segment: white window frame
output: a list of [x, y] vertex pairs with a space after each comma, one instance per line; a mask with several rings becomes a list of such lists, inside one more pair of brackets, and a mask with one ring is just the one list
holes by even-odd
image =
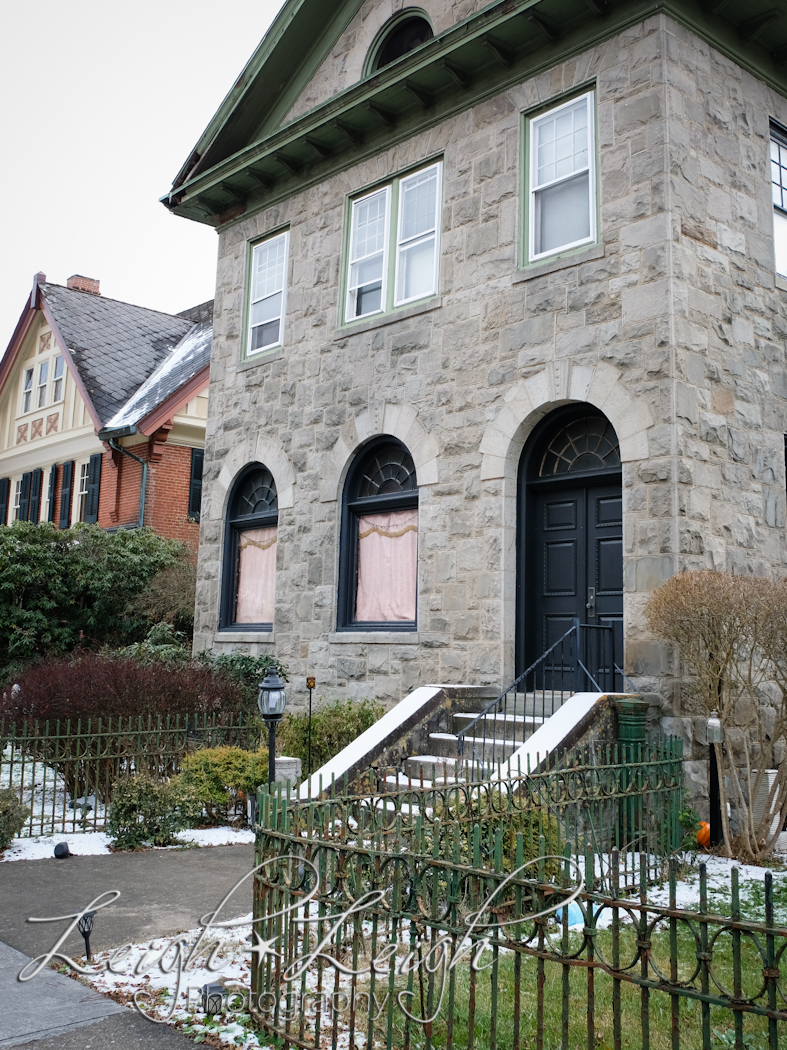
[[[52, 404], [56, 403], [64, 398], [65, 374], [65, 363], [62, 355], [56, 355], [53, 360], [53, 368], [52, 381], [53, 385], [52, 394]], [[59, 377], [57, 371], [58, 361], [61, 365]], [[58, 383], [60, 383], [60, 387], [58, 391]]]
[[[597, 232], [595, 126], [595, 91], [590, 91], [529, 119], [528, 126], [529, 159], [528, 182], [528, 259], [532, 264], [584, 245], [593, 244], [597, 238]], [[536, 130], [540, 124], [555, 117], [560, 111], [576, 105], [579, 100], [585, 100], [588, 112], [588, 163], [586, 167], [577, 169], [569, 174], [537, 186], [537, 167]], [[536, 224], [536, 197], [539, 192], [577, 177], [585, 172], [589, 172], [588, 185], [589, 235], [585, 237], [539, 253], [535, 252]]]
[[39, 363], [39, 371], [37, 388], [37, 408], [40, 409], [46, 407], [49, 370], [49, 359]]
[[[74, 465], [74, 477], [72, 483], [74, 487], [73, 496], [71, 520], [73, 524], [85, 521], [86, 506], [89, 478], [89, 461], [85, 461]], [[77, 471], [79, 472], [77, 481]]]
[[33, 378], [34, 380], [34, 367], [29, 367], [24, 370], [23, 378], [22, 401], [22, 414], [26, 414], [32, 410]]
[[19, 514], [21, 503], [21, 486], [22, 482], [20, 478], [14, 481], [14, 496], [12, 512], [12, 520], [15, 521], [19, 520]]
[[[774, 266], [775, 274], [787, 279], [787, 176], [783, 175], [787, 158], [787, 132], [771, 123], [769, 141], [769, 155], [771, 167], [771, 181], [773, 212], [774, 250]], [[775, 176], [774, 168], [778, 168], [778, 182]], [[778, 156], [774, 159], [774, 147]]]
[[[440, 251], [440, 236], [442, 205], [442, 162], [437, 162], [401, 178], [398, 182], [397, 207], [396, 280], [395, 286], [394, 306], [402, 306], [435, 295], [437, 291]], [[404, 210], [401, 206], [402, 188], [407, 182], [432, 171], [436, 171], [436, 191], [434, 225], [431, 231], [413, 236], [405, 242], [402, 229]], [[406, 298], [400, 296], [400, 283], [402, 279], [402, 261], [404, 250], [433, 237], [434, 239], [434, 254], [433, 277], [431, 290]]]
[[[289, 258], [289, 229], [260, 240], [252, 246], [248, 302], [248, 319], [246, 357], [253, 358], [282, 346], [284, 342], [284, 329], [286, 310]], [[273, 242], [281, 239], [284, 243], [284, 258], [281, 287], [255, 300], [253, 297], [255, 266], [254, 262], [257, 251], [265, 247], [269, 247]], [[252, 325], [252, 312], [254, 304], [281, 294], [281, 309], [278, 317], [279, 325], [279, 336], [277, 341], [252, 349], [252, 340], [254, 328], [259, 326]], [[269, 323], [277, 318], [273, 317], [263, 323]]]
[[[386, 309], [388, 276], [392, 186], [388, 185], [354, 199], [351, 205], [350, 230], [348, 248], [346, 304], [345, 309], [345, 321], [348, 323], [384, 313]], [[352, 266], [381, 253], [377, 252], [357, 257], [353, 256], [353, 243], [357, 211], [361, 205], [372, 198], [383, 194], [385, 200], [384, 217], [384, 239], [382, 251], [383, 261], [381, 279], [381, 304], [378, 309], [359, 314], [352, 311], [356, 292], [364, 285], [351, 283]]]
[[[345, 273], [345, 299], [343, 323], [349, 325], [372, 317], [384, 315], [394, 309], [431, 298], [438, 294], [442, 220], [443, 160], [438, 160], [396, 177], [389, 183], [352, 199], [350, 203], [349, 232]], [[354, 312], [355, 294], [360, 286], [351, 284], [352, 266], [364, 258], [352, 256], [357, 207], [379, 193], [386, 193], [385, 232], [380, 308], [360, 315]], [[435, 222], [432, 230], [404, 240], [402, 233], [403, 211], [401, 207], [401, 187], [411, 179], [431, 171], [436, 171]], [[407, 248], [434, 236], [434, 266], [431, 290], [406, 298], [400, 295], [403, 253]], [[389, 285], [392, 277], [393, 283], [393, 295], [389, 304]]]

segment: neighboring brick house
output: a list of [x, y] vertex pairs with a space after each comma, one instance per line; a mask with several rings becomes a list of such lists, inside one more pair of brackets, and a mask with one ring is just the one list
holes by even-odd
[[212, 324], [212, 302], [174, 316], [102, 297], [96, 280], [74, 275], [65, 287], [47, 282], [44, 274], [36, 274], [32, 292], [0, 364], [0, 525], [16, 520], [49, 521], [64, 529], [77, 521], [96, 522], [107, 529], [151, 526], [163, 535], [197, 545]]
[[684, 567], [782, 574], [787, 568], [784, 437], [787, 426], [787, 196], [787, 11], [741, 0], [704, 5], [676, 0], [514, 0], [492, 5], [425, 0], [412, 10], [390, 0], [289, 0], [163, 200], [173, 212], [218, 228], [219, 256], [197, 593], [195, 646], [274, 652], [290, 665], [297, 695], [308, 672], [326, 692], [399, 700], [413, 686], [429, 682], [507, 685], [574, 616], [616, 628], [626, 672], [645, 690], [659, 690], [692, 747], [691, 712], [675, 687], [672, 657], [647, 633], [642, 608], [655, 587]]

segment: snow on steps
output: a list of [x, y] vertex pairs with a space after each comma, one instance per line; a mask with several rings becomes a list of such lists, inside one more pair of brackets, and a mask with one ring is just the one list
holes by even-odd
[[330, 791], [332, 780], [336, 783], [338, 792], [345, 775], [350, 783], [367, 773], [374, 762], [385, 760], [387, 753], [413, 754], [412, 738], [422, 735], [419, 731], [423, 724], [438, 718], [442, 711], [448, 718], [448, 713], [471, 704], [481, 709], [498, 694], [496, 689], [446, 684], [422, 686], [414, 690], [354, 741], [302, 783], [298, 791], [300, 799], [315, 798]]
[[[345, 775], [350, 783], [367, 773], [374, 762], [390, 753], [399, 753], [403, 761], [387, 764], [399, 767], [400, 773], [383, 777], [389, 788], [413, 786], [428, 787], [449, 784], [466, 778], [468, 755], [463, 759], [456, 756], [455, 737], [452, 733], [434, 732], [428, 734], [432, 754], [415, 754], [407, 747], [419, 727], [442, 711], [457, 726], [476, 715], [454, 709], [482, 698], [478, 688], [449, 685], [432, 685], [417, 688], [366, 731], [301, 785], [299, 795], [302, 799], [315, 798], [329, 791], [333, 779], [339, 792]], [[519, 716], [538, 727], [522, 746], [514, 750], [510, 743], [505, 751], [508, 757], [490, 775], [490, 780], [507, 779], [538, 768], [551, 752], [574, 744], [591, 726], [606, 700], [633, 695], [625, 693], [578, 693], [568, 697], [550, 717]], [[369, 783], [369, 789], [375, 790], [377, 785]]]

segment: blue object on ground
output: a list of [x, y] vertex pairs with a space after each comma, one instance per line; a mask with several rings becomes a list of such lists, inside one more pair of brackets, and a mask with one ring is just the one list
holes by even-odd
[[[568, 905], [568, 923], [569, 927], [576, 925], [584, 925], [584, 916], [580, 907], [577, 903], [573, 902]], [[562, 924], [563, 912], [563, 908], [559, 908], [555, 914], [555, 919]]]

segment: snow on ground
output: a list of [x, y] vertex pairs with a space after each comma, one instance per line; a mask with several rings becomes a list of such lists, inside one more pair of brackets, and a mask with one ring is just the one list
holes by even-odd
[[[97, 832], [58, 833], [54, 835], [28, 838], [15, 838], [12, 844], [0, 856], [0, 861], [43, 859], [54, 859], [54, 846], [61, 842], [67, 842], [71, 853], [77, 856], [110, 854], [111, 836], [104, 832]], [[254, 842], [254, 832], [250, 829], [239, 829], [226, 826], [210, 828], [185, 830], [176, 836], [183, 846], [159, 847], [166, 849], [177, 849], [191, 845], [201, 847], [250, 844]]]

